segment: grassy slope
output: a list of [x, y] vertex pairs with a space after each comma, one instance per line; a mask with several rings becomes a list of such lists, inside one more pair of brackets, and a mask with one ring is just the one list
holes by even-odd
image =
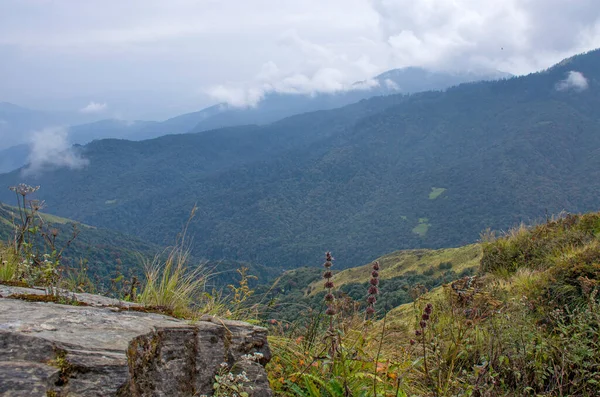
[[[478, 245], [477, 264], [481, 285], [464, 291], [474, 292], [470, 303], [474, 306], [492, 303], [498, 313], [513, 311], [521, 312], [525, 322], [544, 324], [549, 321], [552, 309], [579, 308], [586, 306], [593, 290], [600, 288], [600, 213], [589, 213], [581, 215], [570, 215], [533, 227], [520, 226], [509, 231], [499, 238]], [[398, 306], [387, 313], [387, 325], [396, 332], [404, 333], [406, 338], [410, 338], [420, 314], [418, 308], [424, 304], [411, 302]], [[433, 302], [443, 310], [440, 316], [448, 316], [449, 305], [455, 293], [450, 283], [433, 289], [419, 298], [420, 302]], [[535, 306], [527, 308], [523, 301], [535, 302]], [[485, 323], [488, 317], [478, 320]]]
[[[427, 273], [428, 276], [441, 276], [447, 269], [440, 269], [440, 264], [451, 263], [453, 272], [460, 273], [468, 269], [478, 268], [481, 257], [481, 247], [478, 243], [462, 247], [433, 250], [426, 249], [399, 251], [377, 258], [381, 265], [380, 276], [381, 280], [391, 279], [404, 276], [410, 273], [415, 274], [422, 274]], [[338, 288], [348, 284], [359, 284], [368, 282], [370, 278], [371, 264], [365, 265], [344, 270], [334, 275], [333, 281]], [[323, 290], [321, 280], [311, 283], [307, 290], [309, 294], [313, 295]]]
[[[5, 224], [12, 225], [12, 220], [18, 218], [18, 207], [2, 203], [0, 203], [0, 210], [3, 210], [0, 213], [0, 220]], [[61, 224], [63, 225], [75, 223], [79, 226], [85, 228], [94, 228], [91, 226], [62, 217], [47, 213], [40, 213], [40, 215], [44, 221], [50, 224]]]
[[[427, 289], [431, 289], [465, 275], [474, 273], [481, 258], [481, 247], [477, 243], [463, 247], [434, 250], [418, 250], [398, 251], [384, 256], [378, 259], [381, 265], [380, 278], [381, 304], [388, 310], [404, 303], [412, 301], [410, 290], [419, 285]], [[285, 272], [272, 287], [262, 286], [257, 289], [254, 302], [269, 302], [262, 316], [293, 322], [311, 310], [321, 311], [324, 293], [321, 268], [300, 268]], [[371, 270], [371, 263], [335, 272], [336, 265], [334, 264], [334, 284], [339, 294], [348, 296], [364, 306]]]
[[[488, 396], [598, 396], [600, 374], [600, 212], [581, 215], [569, 215], [532, 227], [517, 227], [500, 238], [491, 238], [478, 245], [439, 253], [429, 252], [431, 257], [458, 260], [456, 253], [468, 263], [479, 263], [477, 275], [462, 278], [424, 293], [414, 302], [403, 304], [387, 312], [386, 318], [368, 326], [362, 322], [362, 313], [336, 317], [336, 327], [343, 327], [344, 347], [352, 356], [343, 365], [344, 370], [326, 365], [306, 366], [305, 362], [328, 347], [327, 333], [317, 334], [314, 347], [301, 342], [312, 336], [312, 328], [308, 325], [306, 334], [293, 334], [293, 338], [271, 338], [275, 356], [269, 368], [272, 385], [284, 396], [293, 383], [303, 389], [313, 379], [325, 380], [316, 386], [318, 395], [336, 396], [318, 385], [348, 381], [353, 395], [373, 395], [373, 382], [363, 374], [377, 372], [380, 378], [377, 387], [387, 395]], [[368, 269], [363, 266], [360, 272], [348, 271], [340, 273], [339, 283], [349, 282], [351, 274], [362, 280]], [[394, 258], [414, 257], [414, 251], [389, 255], [387, 268], [394, 269]], [[427, 303], [433, 304], [430, 315], [424, 316]], [[418, 261], [408, 260], [406, 266], [414, 269]], [[380, 299], [375, 307], [383, 313]], [[297, 377], [300, 371], [308, 375]]]

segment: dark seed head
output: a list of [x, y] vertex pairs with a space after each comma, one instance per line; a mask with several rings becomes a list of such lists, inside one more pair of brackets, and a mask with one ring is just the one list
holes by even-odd
[[374, 270], [371, 274], [373, 276], [371, 277], [377, 278], [379, 277], [379, 273], [378, 272]]
[[332, 281], [326, 281], [324, 286], [325, 286], [326, 289], [331, 289], [335, 286], [334, 285]]
[[371, 315], [375, 313], [375, 309], [371, 306], [368, 306], [366, 310], [366, 313], [369, 315]]
[[378, 261], [375, 261], [372, 266], [373, 270], [377, 270], [376, 271], [380, 270], [380, 266]]
[[419, 324], [422, 329], [423, 329], [427, 327], [427, 322], [423, 320], [421, 320]]
[[370, 279], [370, 284], [373, 286], [377, 286], [379, 284], [379, 280], [377, 278], [374, 278]]
[[371, 295], [377, 295], [379, 291], [377, 287], [375, 286], [370, 286], [368, 290], [368, 293]]
[[372, 304], [376, 303], [377, 299], [375, 295], [369, 295], [367, 298], [367, 302], [370, 304]]
[[326, 315], [332, 316], [336, 314], [336, 312], [334, 308], [330, 306], [331, 307], [328, 307], [325, 313], [326, 313]]
[[330, 293], [329, 293], [325, 295], [324, 299], [326, 302], [330, 302], [334, 301], [334, 295]]
[[422, 320], [426, 321], [429, 320], [430, 317], [429, 316], [427, 313], [424, 313], [422, 316]]
[[325, 273], [324, 271], [323, 278], [327, 279], [332, 278], [333, 275], [331, 271], [326, 271]]

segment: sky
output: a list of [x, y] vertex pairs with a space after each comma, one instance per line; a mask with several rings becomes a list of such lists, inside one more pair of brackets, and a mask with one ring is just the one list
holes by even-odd
[[221, 102], [243, 104], [254, 103], [269, 91], [307, 93], [339, 91], [389, 69], [410, 66], [420, 66], [440, 70], [499, 70], [516, 74], [523, 74], [546, 68], [566, 57], [600, 47], [600, 0], [230, 0], [0, 0], [0, 100], [40, 109], [76, 111], [101, 116], [131, 119], [161, 119]]

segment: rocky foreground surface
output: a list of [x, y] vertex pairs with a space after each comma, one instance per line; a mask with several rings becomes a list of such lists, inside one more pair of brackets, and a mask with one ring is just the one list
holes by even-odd
[[[224, 361], [235, 375], [244, 371], [253, 388], [246, 390], [254, 397], [272, 396], [264, 366], [270, 358], [266, 329], [245, 323], [208, 318], [195, 323], [183, 321], [157, 314], [133, 311], [131, 305], [93, 295], [79, 294], [75, 297], [90, 306], [78, 306], [27, 301], [16, 299], [19, 294], [43, 294], [40, 290], [0, 286], [0, 396], [189, 396], [212, 395], [215, 376]], [[255, 353], [260, 353], [257, 362], [247, 358]]]

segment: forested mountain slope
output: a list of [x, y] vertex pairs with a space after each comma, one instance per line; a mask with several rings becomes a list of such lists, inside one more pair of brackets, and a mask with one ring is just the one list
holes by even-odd
[[[599, 208], [600, 155], [600, 50], [566, 60], [551, 69], [535, 74], [501, 81], [464, 84], [446, 91], [372, 98], [340, 109], [302, 114], [265, 126], [237, 127], [136, 142], [113, 140], [98, 141], [84, 147], [84, 155], [91, 163], [82, 170], [49, 170], [40, 176], [25, 178], [17, 172], [0, 176], [0, 186], [7, 186], [23, 180], [43, 185], [45, 199], [57, 213], [98, 226], [114, 228], [157, 243], [166, 243], [181, 226], [195, 203], [199, 208], [197, 220], [192, 226], [195, 254], [213, 259], [225, 258], [251, 261], [284, 268], [318, 264], [325, 249], [336, 251], [339, 267], [363, 264], [385, 253], [404, 248], [457, 246], [475, 241], [485, 228], [503, 229], [522, 221], [536, 220], [548, 213], [588, 211]], [[585, 76], [587, 87], [563, 85], [572, 70]]]

